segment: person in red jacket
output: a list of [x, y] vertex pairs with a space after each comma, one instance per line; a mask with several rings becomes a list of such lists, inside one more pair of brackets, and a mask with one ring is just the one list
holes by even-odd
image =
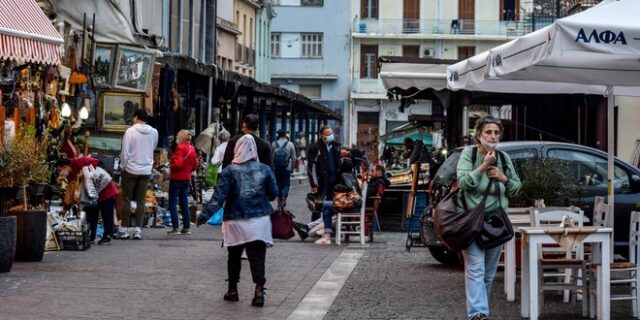
[[[170, 172], [169, 199], [169, 208], [171, 215], [172, 225], [173, 229], [167, 234], [191, 234], [190, 229], [190, 219], [188, 195], [191, 173], [197, 169], [198, 165], [197, 155], [194, 148], [190, 143], [191, 133], [184, 129], [179, 131], [176, 137], [177, 146], [170, 160]], [[181, 208], [183, 224], [182, 230], [179, 230], [179, 224], [177, 208], [177, 202], [179, 202]]]
[[[87, 215], [87, 221], [90, 226], [90, 241], [94, 241], [96, 235], [98, 220], [98, 212], [102, 215], [104, 230], [103, 236], [97, 243], [102, 244], [109, 243], [114, 230], [114, 212], [115, 196], [119, 193], [115, 184], [112, 180], [106, 187], [99, 192], [97, 206], [84, 206], [83, 209]], [[78, 175], [82, 173], [82, 168], [89, 165], [97, 167], [99, 163], [98, 159], [87, 156], [88, 157], [75, 157], [71, 159], [60, 159], [57, 163], [61, 176], [67, 176], [68, 181], [74, 181]]]

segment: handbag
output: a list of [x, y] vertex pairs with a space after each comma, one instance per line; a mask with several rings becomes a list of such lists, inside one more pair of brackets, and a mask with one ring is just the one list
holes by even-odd
[[224, 212], [223, 208], [221, 208], [216, 212], [215, 212], [207, 222], [207, 224], [212, 225], [221, 225], [223, 220], [223, 212]]
[[459, 251], [465, 249], [474, 241], [475, 241], [482, 231], [486, 199], [488, 195], [491, 184], [489, 184], [484, 192], [483, 200], [474, 208], [461, 211], [457, 210], [455, 199], [458, 193], [461, 193], [462, 201], [464, 204], [464, 192], [458, 189], [450, 193], [441, 200], [433, 211], [433, 221], [436, 233], [442, 242], [452, 251]]
[[495, 209], [495, 214], [488, 216], [485, 214], [482, 231], [477, 242], [480, 247], [486, 249], [497, 247], [511, 240], [515, 234], [509, 218], [507, 214], [501, 205], [501, 201], [499, 195], [499, 189], [495, 180], [491, 180], [496, 183], [496, 195], [499, 199], [497, 211]]
[[217, 184], [218, 170], [218, 165], [214, 164], [209, 164], [206, 170], [205, 175], [205, 183], [209, 186], [216, 186]]
[[293, 229], [293, 221], [294, 215], [288, 211], [282, 210], [278, 210], [271, 215], [272, 233], [272, 237], [278, 239], [282, 239], [287, 240], [295, 236]]

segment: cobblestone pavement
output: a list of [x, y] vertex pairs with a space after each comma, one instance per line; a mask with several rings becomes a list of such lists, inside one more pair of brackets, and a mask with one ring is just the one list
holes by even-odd
[[[364, 252], [324, 319], [465, 319], [463, 272], [461, 268], [443, 266], [433, 259], [425, 248], [414, 248], [409, 252], [404, 251], [405, 234], [384, 232], [376, 237], [376, 242], [363, 247], [356, 243], [343, 246], [316, 246], [308, 239], [302, 243], [297, 237], [287, 241], [278, 241], [267, 253], [267, 299], [264, 309], [250, 307], [253, 288], [247, 261], [243, 262], [239, 304], [221, 300], [226, 288], [226, 251], [220, 247], [221, 234], [219, 227], [207, 226], [193, 229], [191, 236], [166, 235], [167, 229], [144, 229], [144, 241], [115, 240], [109, 245], [93, 245], [90, 250], [83, 252], [64, 251], [48, 252], [41, 263], [15, 263], [11, 273], [0, 274], [0, 320], [29, 319], [285, 319], [290, 316], [329, 267], [344, 250]], [[503, 272], [498, 272], [491, 301], [492, 319], [519, 319], [519, 302], [507, 302], [502, 290]], [[310, 215], [303, 198], [310, 189], [305, 180], [294, 180], [292, 184], [288, 207], [301, 221], [309, 221]], [[544, 319], [579, 319], [580, 307], [575, 304], [569, 307], [561, 303], [546, 303]], [[616, 302], [612, 304], [613, 319], [624, 319], [629, 312], [629, 302]], [[548, 295], [547, 300], [559, 299]]]

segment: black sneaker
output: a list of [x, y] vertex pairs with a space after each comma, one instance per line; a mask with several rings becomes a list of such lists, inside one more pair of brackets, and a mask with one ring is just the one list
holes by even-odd
[[304, 241], [309, 235], [309, 227], [305, 224], [300, 223], [296, 221], [293, 221], [293, 227], [298, 233], [302, 241]]
[[106, 237], [102, 237], [98, 242], [98, 245], [106, 244], [110, 244], [111, 240], [112, 239], [108, 236], [104, 236]]
[[489, 320], [488, 316], [483, 313], [477, 313], [473, 318], [472, 316], [471, 320]]

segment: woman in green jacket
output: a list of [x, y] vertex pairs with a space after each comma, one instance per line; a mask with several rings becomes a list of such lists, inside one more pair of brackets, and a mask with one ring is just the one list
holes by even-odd
[[[522, 186], [510, 159], [506, 153], [494, 150], [503, 132], [503, 127], [499, 119], [495, 119], [489, 115], [478, 119], [475, 128], [475, 134], [476, 146], [471, 146], [464, 149], [461, 154], [457, 169], [458, 185], [465, 197], [458, 197], [458, 208], [461, 212], [465, 208], [474, 208], [482, 201], [483, 195], [492, 180], [498, 181], [489, 188], [489, 195], [485, 203], [485, 214], [490, 215], [501, 205], [506, 212], [508, 205], [508, 198], [514, 197]], [[489, 311], [488, 302], [493, 280], [497, 269], [501, 250], [501, 246], [489, 249], [482, 249], [475, 241], [462, 252], [465, 268], [465, 280], [467, 313], [469, 319], [488, 319]], [[499, 188], [499, 196], [495, 195], [496, 187]]]

